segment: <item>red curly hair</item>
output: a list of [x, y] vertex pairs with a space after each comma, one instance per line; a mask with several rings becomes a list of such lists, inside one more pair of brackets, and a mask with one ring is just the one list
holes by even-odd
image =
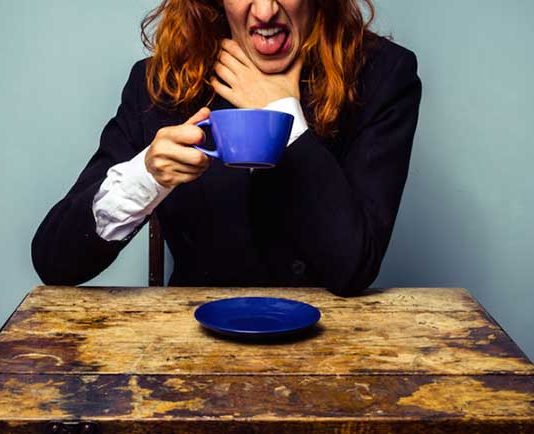
[[[215, 94], [209, 82], [209, 77], [214, 74], [213, 68], [218, 56], [220, 40], [232, 37], [221, 0], [163, 0], [161, 4], [149, 13], [142, 21], [141, 30], [143, 44], [152, 54], [147, 66], [147, 88], [152, 102], [159, 106], [183, 107], [190, 112], [205, 96], [211, 101]], [[325, 137], [335, 135], [342, 104], [358, 102], [357, 86], [359, 73], [366, 61], [367, 43], [376, 40], [376, 35], [368, 29], [374, 18], [375, 10], [371, 0], [361, 0], [367, 7], [369, 15], [365, 20], [363, 7], [358, 0], [311, 0], [314, 13], [312, 28], [301, 49], [305, 59], [304, 68], [309, 70], [307, 87], [313, 119], [307, 119], [317, 134]]]

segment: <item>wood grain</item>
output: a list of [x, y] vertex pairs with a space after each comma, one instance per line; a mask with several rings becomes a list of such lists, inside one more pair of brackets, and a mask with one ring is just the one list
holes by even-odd
[[[524, 414], [533, 414], [533, 405], [530, 399], [534, 394], [534, 382], [524, 382], [524, 377], [511, 375], [506, 377], [490, 375], [475, 377], [451, 376], [292, 376], [269, 376], [263, 377], [214, 375], [208, 376], [52, 375], [9, 375], [0, 375], [0, 420], [13, 430], [47, 418], [70, 420], [85, 418], [102, 423], [114, 421], [117, 432], [146, 432], [148, 425], [162, 427], [165, 423], [175, 428], [194, 422], [200, 424], [215, 419], [224, 422], [263, 424], [274, 429], [309, 420], [325, 423], [341, 432], [360, 432], [353, 429], [368, 426], [370, 421], [382, 426], [403, 420], [418, 422], [429, 420], [463, 426], [468, 421], [520, 428], [525, 432], [534, 427], [533, 419], [526, 419]], [[138, 431], [131, 428], [129, 421], [148, 421]]]
[[[474, 375], [485, 373], [533, 373], [533, 367], [516, 346], [470, 297], [462, 290], [411, 289], [403, 292], [398, 290], [377, 292], [354, 299], [334, 297], [319, 290], [285, 289], [286, 296], [315, 304], [323, 313], [319, 326], [309, 339], [261, 346], [215, 338], [199, 326], [193, 318], [194, 311], [203, 301], [229, 295], [275, 295], [276, 291], [263, 289], [217, 290], [202, 288], [148, 288], [131, 290], [132, 298], [127, 290], [38, 288], [24, 303], [0, 336], [0, 372], [81, 372], [155, 374], [248, 373], [356, 374], [374, 372], [451, 374]], [[450, 310], [437, 310], [441, 304]]]
[[[92, 420], [111, 433], [224, 433], [306, 433], [325, 432], [348, 433], [534, 433], [534, 367], [502, 329], [465, 290], [458, 288], [400, 288], [371, 290], [356, 298], [340, 298], [318, 288], [101, 288], [37, 287], [30, 293], [0, 334], [0, 433], [40, 433], [50, 420]], [[302, 338], [290, 338], [280, 342], [240, 342], [216, 336], [200, 327], [193, 317], [194, 309], [207, 300], [246, 295], [286, 297], [312, 303], [323, 312], [319, 326]]]
[[477, 310], [481, 307], [464, 288], [396, 288], [367, 290], [357, 297], [351, 298], [338, 297], [321, 288], [279, 288], [187, 287], [104, 287], [72, 287], [40, 286], [33, 289], [21, 307], [22, 310], [39, 309], [50, 311], [64, 310], [71, 311], [85, 311], [89, 310], [110, 311], [174, 312], [183, 310], [184, 306], [194, 307], [208, 301], [224, 298], [246, 296], [266, 296], [291, 298], [319, 305], [323, 308], [348, 309], [357, 311], [368, 310], [376, 312], [421, 311], [429, 312], [468, 311]]

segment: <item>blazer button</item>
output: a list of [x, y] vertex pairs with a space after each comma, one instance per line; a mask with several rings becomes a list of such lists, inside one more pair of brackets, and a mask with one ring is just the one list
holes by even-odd
[[306, 270], [306, 265], [303, 261], [299, 260], [294, 260], [291, 266], [293, 274], [297, 276], [299, 276], [303, 275]]

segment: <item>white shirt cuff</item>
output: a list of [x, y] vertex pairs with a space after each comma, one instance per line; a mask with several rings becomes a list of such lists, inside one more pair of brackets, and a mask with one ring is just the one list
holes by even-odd
[[291, 144], [303, 133], [308, 129], [308, 127], [299, 99], [292, 97], [287, 97], [279, 99], [268, 104], [264, 109], [279, 111], [290, 114], [294, 116], [294, 121], [287, 147]]
[[145, 155], [148, 148], [146, 148], [132, 159], [126, 162], [115, 165], [108, 170], [106, 178], [102, 184], [93, 201], [93, 213], [96, 224], [96, 230], [99, 236], [107, 241], [116, 240], [122, 240], [132, 233], [173, 189], [161, 186], [147, 170], [145, 164]]

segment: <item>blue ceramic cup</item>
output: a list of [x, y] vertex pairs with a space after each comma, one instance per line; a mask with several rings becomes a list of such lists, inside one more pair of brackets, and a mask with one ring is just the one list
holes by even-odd
[[197, 126], [210, 126], [217, 150], [212, 151], [198, 146], [193, 147], [209, 156], [221, 159], [226, 166], [241, 168], [272, 168], [277, 164], [288, 142], [294, 118], [291, 114], [276, 111], [259, 109], [225, 109], [212, 111], [209, 119], [199, 122]]

